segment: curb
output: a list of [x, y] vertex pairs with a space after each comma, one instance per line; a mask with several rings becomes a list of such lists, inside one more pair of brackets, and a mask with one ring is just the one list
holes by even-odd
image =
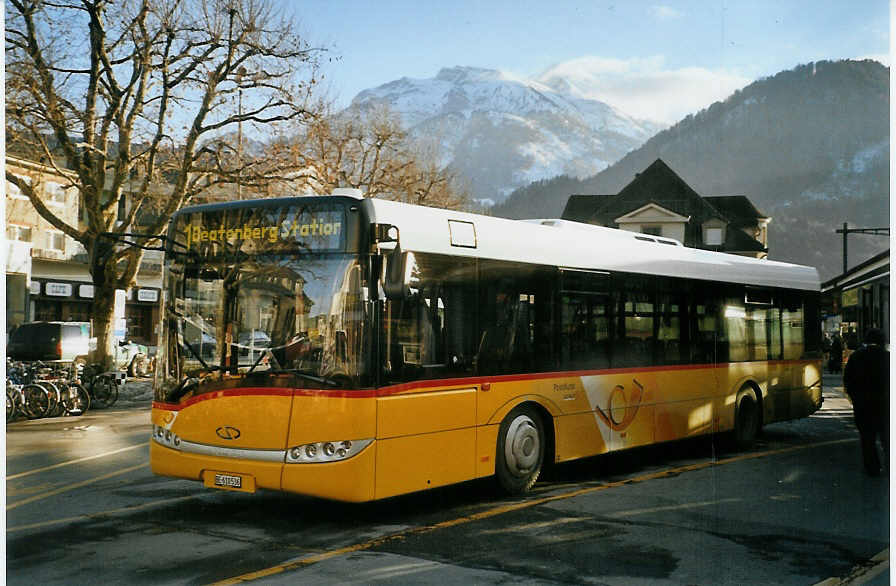
[[876, 578], [889, 570], [889, 549], [887, 548], [873, 557], [867, 562], [856, 567], [846, 576], [842, 578], [838, 578], [832, 577], [817, 583], [813, 586], [839, 586], [852, 585], [857, 586], [868, 582]]

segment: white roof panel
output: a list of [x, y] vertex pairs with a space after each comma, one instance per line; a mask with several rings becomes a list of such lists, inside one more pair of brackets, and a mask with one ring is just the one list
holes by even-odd
[[[364, 200], [373, 222], [394, 225], [399, 228], [401, 250], [501, 260], [595, 270], [619, 271], [815, 291], [821, 289], [818, 271], [812, 267], [752, 258], [685, 247], [676, 241], [625, 231], [560, 220], [519, 221], [375, 199]], [[475, 227], [475, 247], [452, 245], [451, 225], [455, 227], [455, 243], [457, 222], [472, 223]]]

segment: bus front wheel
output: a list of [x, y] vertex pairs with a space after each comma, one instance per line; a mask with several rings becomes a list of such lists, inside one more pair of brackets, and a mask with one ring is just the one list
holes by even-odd
[[504, 419], [500, 425], [497, 444], [496, 465], [496, 475], [500, 486], [504, 492], [513, 495], [525, 493], [535, 484], [542, 467], [546, 443], [542, 418], [530, 407], [523, 405], [512, 410]]
[[760, 414], [758, 401], [754, 390], [750, 387], [745, 387], [738, 395], [736, 404], [734, 438], [735, 446], [739, 449], [746, 449], [752, 446], [759, 432], [760, 426]]

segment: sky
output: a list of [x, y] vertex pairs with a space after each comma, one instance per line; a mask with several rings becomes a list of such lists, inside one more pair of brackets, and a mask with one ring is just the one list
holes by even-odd
[[442, 67], [473, 66], [499, 70], [526, 79], [537, 79], [551, 68], [575, 79], [582, 94], [608, 103], [629, 115], [670, 124], [717, 101], [755, 80], [808, 62], [826, 59], [875, 58], [889, 65], [889, 4], [886, 0], [792, 1], [695, 1], [691, 2], [475, 0], [308, 0], [298, 3], [276, 0], [314, 46], [327, 48], [322, 70], [328, 95], [343, 107], [359, 92], [402, 77], [433, 78]]

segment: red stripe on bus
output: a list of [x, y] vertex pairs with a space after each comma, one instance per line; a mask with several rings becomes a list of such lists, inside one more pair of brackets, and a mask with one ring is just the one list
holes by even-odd
[[[348, 390], [302, 389], [284, 389], [269, 387], [230, 389], [212, 392], [191, 398], [182, 404], [175, 404], [152, 401], [153, 408], [171, 411], [178, 411], [202, 401], [224, 397], [247, 396], [290, 396], [340, 398], [356, 399], [393, 396], [404, 392], [417, 390], [424, 392], [434, 388], [442, 390], [453, 390], [445, 387], [458, 387], [478, 385], [484, 383], [497, 383], [587, 376], [624, 374], [628, 373], [670, 371], [697, 370], [719, 368], [727, 368], [733, 365], [748, 364], [743, 362], [732, 362], [719, 364], [704, 364], [672, 365], [594, 370], [570, 371], [486, 376], [446, 379], [423, 380], [386, 386], [378, 389]], [[810, 363], [818, 360], [782, 360], [778, 361], [764, 361], [769, 365], [780, 365]]]
[[[727, 368], [732, 365], [750, 364], [746, 362], [731, 362], [716, 364], [696, 364], [617, 368], [613, 369], [550, 372], [544, 373], [533, 373], [509, 375], [499, 375], [449, 379], [422, 380], [381, 387], [378, 391], [378, 396], [388, 396], [406, 391], [431, 388], [470, 385], [485, 383], [515, 382], [520, 381], [602, 375], [613, 375], [630, 373], [647, 372], [697, 370], [720, 368]], [[770, 365], [778, 365], [810, 363], [814, 360], [782, 360], [778, 361], [758, 361]]]

